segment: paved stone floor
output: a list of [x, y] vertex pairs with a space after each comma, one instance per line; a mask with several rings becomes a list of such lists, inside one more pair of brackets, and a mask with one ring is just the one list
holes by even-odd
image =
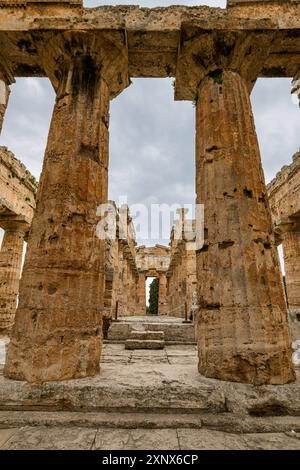
[[148, 315], [146, 316], [125, 316], [119, 317], [120, 322], [121, 321], [129, 322], [150, 323], [160, 323], [164, 324], [164, 323], [168, 324], [173, 323], [178, 324], [182, 324], [183, 320], [183, 318], [179, 317], [166, 316]]
[[113, 344], [107, 343], [103, 345], [101, 361], [104, 364], [116, 364], [120, 363], [129, 365], [130, 364], [136, 364], [140, 363], [144, 365], [149, 364], [153, 364], [154, 367], [158, 364], [182, 365], [186, 364], [194, 366], [197, 371], [198, 356], [197, 355], [197, 345], [167, 345], [163, 350], [125, 350], [123, 344]]
[[[267, 424], [260, 422], [260, 432], [247, 432], [247, 426], [228, 426], [228, 413], [216, 414], [215, 429], [211, 429], [213, 422], [211, 414], [206, 423], [204, 417], [189, 413], [182, 416], [169, 412], [164, 417], [163, 412], [149, 413], [129, 413], [109, 412], [78, 412], [0, 411], [0, 449], [80, 449], [123, 450], [140, 449], [144, 450], [239, 449], [300, 449], [300, 417], [288, 417], [270, 418]], [[102, 370], [100, 378], [100, 383], [108, 381], [108, 389], [112, 393], [113, 384], [119, 383], [115, 394], [119, 404], [122, 400], [121, 391], [126, 395], [133, 384], [145, 386], [151, 382], [154, 389], [164, 383], [171, 384], [167, 391], [179, 385], [179, 395], [194, 390], [194, 401], [199, 400], [199, 392], [195, 387], [194, 381], [201, 381], [205, 390], [205, 399], [209, 400], [213, 393], [206, 390], [213, 381], [199, 377], [197, 370], [197, 348], [193, 345], [167, 345], [164, 350], [154, 351], [145, 350], [125, 351], [124, 345], [106, 343], [103, 347], [102, 360]], [[0, 370], [5, 360], [5, 345], [8, 339], [1, 337], [0, 342]], [[214, 407], [218, 398], [222, 407], [224, 398], [221, 394], [214, 397]], [[281, 432], [277, 432], [276, 419], [280, 420]], [[90, 379], [84, 379], [73, 382], [82, 385]], [[218, 430], [225, 419], [227, 423], [225, 428]], [[249, 417], [249, 427], [256, 418]], [[66, 381], [64, 387], [70, 387], [70, 381]], [[112, 402], [113, 398], [107, 394], [107, 400]], [[161, 397], [162, 402], [168, 398]], [[174, 394], [172, 401], [177, 399]]]
[[181, 450], [253, 450], [257, 449], [276, 450], [300, 450], [300, 433], [250, 433], [241, 435], [206, 429], [123, 429], [101, 428], [67, 427], [52, 426], [54, 427], [39, 426], [35, 427], [25, 426], [20, 428], [0, 429], [0, 450], [40, 450], [45, 449], [54, 450], [58, 449], [101, 450]]
[[[125, 350], [124, 344], [119, 344], [105, 343], [103, 346], [101, 358], [101, 363], [106, 364], [134, 364], [138, 363], [155, 365], [160, 364], [182, 365], [186, 364], [193, 365], [197, 369], [197, 345], [171, 345], [167, 346], [162, 350]], [[5, 348], [8, 342], [8, 338], [2, 337], [0, 340], [0, 371], [3, 367], [5, 362]]]

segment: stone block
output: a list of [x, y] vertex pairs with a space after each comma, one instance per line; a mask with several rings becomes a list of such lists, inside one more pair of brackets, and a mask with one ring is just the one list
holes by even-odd
[[130, 334], [130, 339], [147, 340], [164, 340], [164, 332], [162, 331], [141, 331], [135, 330], [137, 331], [132, 330]]
[[163, 349], [166, 343], [162, 340], [145, 340], [131, 339], [127, 339], [125, 343], [125, 349], [133, 350], [134, 349]]

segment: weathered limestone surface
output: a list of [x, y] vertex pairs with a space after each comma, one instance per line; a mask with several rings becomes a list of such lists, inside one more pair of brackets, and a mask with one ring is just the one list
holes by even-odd
[[12, 218], [17, 218], [21, 221], [23, 221], [30, 225], [33, 217], [36, 204], [35, 200], [37, 188], [37, 183], [35, 179], [21, 162], [5, 147], [0, 146], [0, 227], [1, 225], [1, 220], [4, 220]]
[[285, 233], [283, 241], [282, 241], [284, 257], [285, 273], [285, 279], [287, 294], [288, 305], [291, 310], [297, 310], [300, 314], [300, 226], [297, 231], [289, 231]]
[[[260, 448], [299, 448], [300, 419], [299, 414], [299, 384], [291, 384], [281, 387], [268, 386], [262, 387], [229, 383], [203, 378], [197, 374], [197, 351], [195, 346], [166, 346], [164, 350], [142, 351], [125, 351], [123, 345], [113, 344], [104, 344], [102, 358], [103, 377], [80, 380], [33, 385], [1, 379], [0, 407], [6, 409], [0, 411], [0, 448], [89, 448], [94, 441], [96, 448], [161, 448], [168, 445], [172, 437], [172, 449], [177, 448], [173, 440], [175, 431], [180, 440], [180, 448]], [[97, 441], [89, 436], [97, 428]], [[167, 441], [162, 442], [162, 431]], [[40, 405], [35, 409], [36, 399]]]
[[291, 228], [291, 230], [296, 227], [300, 216], [300, 151], [293, 156], [293, 160], [290, 165], [286, 165], [278, 172], [276, 176], [267, 186], [271, 212], [275, 230], [279, 235], [287, 229]]
[[297, 72], [295, 77], [292, 82], [292, 94], [295, 94], [297, 97], [299, 101], [299, 107], [300, 105], [300, 68], [298, 72]]
[[284, 256], [285, 282], [287, 297], [287, 301], [289, 309], [293, 339], [300, 339], [300, 151], [293, 156], [292, 164], [284, 166], [268, 186], [268, 192], [275, 233], [278, 243], [282, 243]]
[[4, 81], [0, 79], [0, 135], [1, 133], [2, 128], [3, 124], [3, 121], [8, 102], [10, 91], [9, 87], [8, 86]]
[[[171, 429], [165, 425], [161, 419], [161, 427], [144, 429], [143, 425], [129, 429], [125, 427], [112, 428], [105, 426], [95, 427], [97, 423], [89, 428], [59, 424], [50, 428], [42, 425], [36, 427], [29, 425], [22, 428], [4, 429], [0, 430], [0, 450], [7, 450], [143, 450], [227, 450], [300, 450], [299, 433], [282, 433], [278, 432], [270, 433], [248, 433], [241, 435], [231, 432], [225, 432], [206, 429], [196, 429], [188, 427], [175, 427]], [[140, 417], [148, 421], [148, 414]], [[34, 413], [30, 417], [32, 421]]]
[[23, 164], [15, 158], [13, 154], [4, 147], [0, 147], [0, 227], [5, 230], [0, 253], [0, 330], [11, 329], [14, 320], [14, 316], [17, 305], [23, 248], [23, 240], [28, 233], [34, 212], [37, 184], [33, 176], [28, 172]]
[[9, 222], [5, 227], [5, 231], [2, 242], [0, 254], [0, 330], [8, 329], [12, 327], [16, 310], [19, 287], [23, 249], [23, 243], [25, 234], [28, 230], [28, 225], [17, 221], [18, 222]]
[[116, 314], [125, 316], [130, 315], [139, 310], [138, 283], [138, 273], [135, 258], [136, 245], [134, 227], [129, 213], [128, 206], [124, 205], [118, 209], [113, 201], [108, 201], [112, 208], [111, 217], [112, 215], [111, 224], [113, 228], [113, 237], [107, 236], [106, 241], [105, 272], [104, 314], [106, 317], [113, 318]]
[[141, 300], [138, 294], [138, 270], [136, 262], [136, 243], [134, 226], [129, 211], [128, 206], [124, 205], [119, 209], [119, 242], [118, 278], [119, 278], [117, 295], [119, 308], [118, 307], [119, 316], [129, 316], [133, 314], [144, 314], [144, 312], [140, 312], [139, 300]]
[[[129, 72], [131, 76], [142, 76], [163, 77], [175, 75], [179, 44], [184, 44], [185, 38], [181, 31], [182, 26], [188, 22], [194, 22], [201, 26], [202, 31], [196, 40], [205, 47], [216, 47], [216, 51], [225, 48], [230, 54], [233, 37], [237, 39], [254, 56], [258, 53], [262, 67], [260, 76], [277, 76], [294, 77], [299, 67], [299, 36], [295, 33], [300, 26], [300, 4], [296, 1], [253, 2], [244, 4], [232, 4], [226, 9], [203, 6], [194, 7], [172, 6], [165, 8], [141, 8], [137, 6], [104, 6], [96, 8], [80, 8], [73, 2], [46, 2], [35, 7], [34, 2], [21, 1], [23, 7], [17, 8], [17, 2], [13, 2], [14, 8], [4, 8], [8, 4], [2, 0], [0, 4], [0, 37], [1, 51], [7, 51], [9, 64], [16, 76], [32, 75], [39, 76], [44, 74], [44, 67], [36, 50], [36, 43], [46, 41], [48, 36], [55, 34], [60, 30], [75, 30], [79, 31], [113, 29], [126, 30], [129, 58]], [[263, 35], [270, 37], [270, 45], [260, 40]], [[221, 38], [212, 45], [219, 32]]]
[[254, 383], [284, 383], [294, 380], [294, 372], [291, 360], [291, 341], [288, 328], [287, 312], [281, 279], [278, 256], [272, 231], [272, 225], [258, 146], [247, 88], [242, 76], [230, 71], [221, 71], [205, 78], [199, 86], [196, 119], [196, 180], [197, 202], [205, 204], [205, 245], [197, 254], [197, 271], [199, 287], [199, 319], [198, 334], [199, 356], [199, 371], [207, 376], [221, 379]]
[[[176, 412], [188, 412], [216, 423], [219, 415], [219, 425], [222, 430], [231, 423], [238, 430], [251, 429], [248, 418], [257, 418], [256, 429], [264, 430], [260, 417], [297, 417], [299, 430], [300, 402], [299, 381], [283, 386], [264, 385], [258, 386], [228, 382], [207, 378], [197, 374], [197, 346], [166, 346], [164, 350], [150, 351], [124, 351], [124, 345], [104, 344], [101, 365], [101, 375], [80, 380], [54, 381], [43, 384], [29, 384], [0, 377], [0, 410], [19, 410], [56, 411], [60, 410], [71, 411], [96, 411], [103, 412], [109, 409], [116, 412], [159, 412], [168, 409], [169, 413]], [[252, 419], [253, 431], [256, 426]]]
[[184, 213], [182, 210], [180, 217], [171, 232], [170, 239], [170, 262], [167, 274], [167, 296], [170, 315], [183, 318], [185, 317], [185, 308], [187, 308], [188, 318], [190, 315], [193, 302], [193, 295], [197, 290], [196, 267], [195, 234], [195, 220], [189, 220], [184, 218]]
[[121, 318], [119, 322], [111, 324], [108, 334], [108, 339], [114, 341], [122, 343], [131, 336], [133, 330], [144, 331], [148, 332], [153, 331], [158, 332], [163, 331], [165, 342], [169, 344], [178, 344], [182, 345], [195, 343], [194, 327], [191, 323], [183, 324], [181, 320], [177, 317], [163, 316], [155, 317], [157, 316], [147, 316], [145, 317], [138, 316], [134, 317]]
[[161, 245], [156, 245], [153, 247], [138, 246], [136, 252], [136, 261], [139, 274], [139, 298], [142, 299], [144, 294], [144, 300], [142, 300], [142, 304], [143, 310], [141, 309], [139, 314], [145, 315], [146, 307], [145, 284], [147, 277], [156, 277], [159, 281], [159, 286], [158, 315], [166, 315], [170, 314], [167, 299], [167, 282], [166, 275], [170, 261], [170, 251], [168, 247]]
[[[126, 53], [117, 35], [113, 47], [105, 36], [63, 34], [47, 45], [47, 49], [43, 51], [46, 60], [54, 59], [48, 63], [50, 77], [57, 67], [55, 76], [60, 78], [38, 193], [37, 207], [30, 234], [20, 290], [20, 301], [8, 351], [5, 372], [8, 377], [30, 381], [59, 380], [98, 374], [101, 346], [101, 315], [103, 307], [105, 243], [96, 236], [97, 216], [97, 207], [107, 200], [108, 134], [108, 117], [110, 90], [110, 84], [114, 91], [127, 85], [123, 78], [127, 62]], [[116, 80], [110, 81], [116, 75]]]

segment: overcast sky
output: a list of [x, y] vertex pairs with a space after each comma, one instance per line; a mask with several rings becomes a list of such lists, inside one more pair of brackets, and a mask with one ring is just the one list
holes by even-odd
[[[129, 204], [136, 203], [160, 203], [177, 204], [193, 203], [195, 199], [195, 188], [194, 139], [195, 135], [194, 108], [191, 102], [174, 102], [173, 97], [172, 79], [134, 79], [132, 85], [111, 102], [110, 138], [110, 165], [109, 198], [118, 201], [120, 196], [127, 196]], [[259, 79], [256, 84], [251, 97], [260, 145], [263, 165], [267, 182], [275, 176], [282, 166], [291, 162], [292, 156], [299, 148], [300, 124], [300, 109], [290, 93], [291, 87], [291, 79]], [[13, 87], [0, 141], [0, 145], [6, 145], [27, 167], [38, 179], [40, 174], [51, 114], [54, 102], [54, 93], [48, 79], [18, 79]], [[139, 4], [145, 6], [151, 6], [176, 4], [195, 5], [201, 3], [213, 6], [225, 6], [226, 1], [161, 1], [109, 1], [85, 0], [85, 6], [91, 6], [115, 4]]]

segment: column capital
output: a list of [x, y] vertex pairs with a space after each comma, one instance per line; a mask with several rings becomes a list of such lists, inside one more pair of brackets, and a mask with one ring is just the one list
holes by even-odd
[[11, 65], [9, 64], [0, 51], [0, 80], [2, 80], [8, 86], [14, 83], [15, 83], [14, 73]]
[[286, 234], [291, 232], [296, 233], [300, 233], [300, 218], [296, 217], [295, 218], [291, 217], [281, 218], [280, 224], [274, 226], [275, 239], [277, 236], [277, 239], [279, 243], [280, 244], [285, 237]]
[[211, 29], [210, 25], [204, 22], [194, 21], [182, 23], [176, 71], [175, 100], [197, 100], [198, 86], [206, 76], [218, 77], [221, 70], [230, 70], [236, 72], [242, 76], [246, 82], [249, 92], [252, 90], [257, 78], [263, 67], [264, 61], [268, 56], [274, 35], [274, 29], [270, 28], [271, 20], [267, 19], [254, 20], [232, 18], [230, 30], [218, 29]]
[[30, 224], [27, 222], [23, 220], [19, 220], [18, 218], [12, 218], [6, 217], [4, 218], [0, 217], [0, 227], [7, 232], [19, 232], [23, 234], [24, 236], [28, 233], [30, 228]]
[[299, 108], [300, 106], [300, 67], [299, 69], [292, 81], [292, 88], [291, 93], [296, 95], [299, 101]]
[[[111, 30], [109, 31], [99, 31], [95, 32], [91, 31], [67, 31], [54, 35], [50, 31], [48, 41], [43, 35], [43, 41], [39, 41], [38, 33], [36, 33], [35, 42], [42, 64], [47, 75], [51, 81], [54, 88], [58, 93], [63, 93], [68, 92], [68, 88], [75, 87], [74, 77], [70, 78], [71, 71], [76, 69], [77, 76], [80, 72], [80, 68], [84, 72], [88, 72], [91, 80], [93, 73], [99, 73], [106, 82], [109, 88], [110, 98], [114, 98], [125, 88], [130, 84], [128, 73], [128, 53], [126, 33], [125, 30]], [[87, 88], [92, 84], [87, 83]]]

